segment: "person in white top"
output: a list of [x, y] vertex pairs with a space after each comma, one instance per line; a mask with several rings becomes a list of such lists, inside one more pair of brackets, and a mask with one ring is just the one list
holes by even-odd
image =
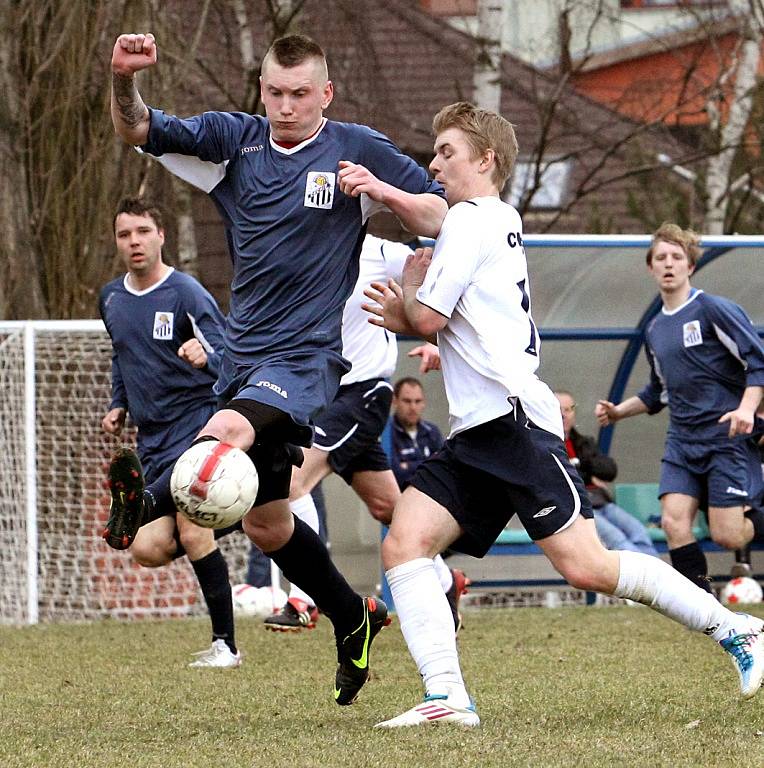
[[430, 558], [447, 547], [481, 557], [514, 513], [557, 570], [574, 588], [597, 591], [642, 603], [692, 629], [706, 633], [716, 640], [735, 662], [744, 699], [756, 694], [764, 674], [764, 649], [761, 619], [730, 611], [667, 564], [643, 553], [607, 551], [597, 538], [590, 504], [581, 480], [565, 451], [559, 407], [551, 390], [536, 377], [540, 341], [533, 321], [520, 217], [513, 207], [500, 201], [500, 192], [511, 172], [518, 149], [512, 125], [496, 113], [461, 102], [444, 108], [434, 117], [435, 156], [429, 168], [446, 190], [449, 210], [434, 249], [418, 249], [407, 261], [400, 286], [394, 282], [372, 284], [366, 295], [376, 303], [366, 305], [374, 322], [392, 330], [438, 340], [451, 417], [451, 434], [441, 452], [423, 462], [395, 508], [390, 532], [383, 543], [382, 557], [404, 638], [425, 684], [425, 702], [377, 726], [388, 728], [436, 723], [476, 726], [481, 722], [465, 687], [451, 625], [451, 617]]
[[[339, 391], [330, 405], [316, 417], [313, 447], [304, 449], [304, 463], [292, 473], [289, 502], [292, 512], [317, 532], [319, 527], [318, 513], [311, 492], [328, 474], [335, 473], [351, 486], [376, 520], [389, 526], [400, 491], [380, 441], [380, 436], [388, 420], [393, 390], [389, 380], [395, 370], [397, 359], [397, 341], [395, 335], [369, 323], [361, 305], [365, 300], [363, 290], [372, 282], [399, 279], [410, 248], [404, 244], [366, 235], [359, 260], [359, 276], [355, 287], [344, 308], [342, 322], [343, 357], [351, 363], [351, 370], [341, 378]], [[292, 583], [287, 603], [281, 611], [265, 618], [265, 627], [271, 631], [291, 632], [314, 628], [319, 617], [314, 601], [305, 591]], [[434, 560], [440, 585], [448, 600], [455, 629], [459, 631], [461, 619], [458, 609], [459, 600], [469, 581], [459, 569], [449, 569], [439, 554]], [[437, 348], [429, 343], [412, 349], [409, 355], [421, 357], [420, 372], [441, 368]]]

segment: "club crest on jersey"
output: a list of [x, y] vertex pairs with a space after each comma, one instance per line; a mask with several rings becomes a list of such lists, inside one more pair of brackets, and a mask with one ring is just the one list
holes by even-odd
[[692, 321], [684, 324], [683, 329], [684, 347], [691, 347], [703, 344], [700, 322], [698, 321]]
[[321, 209], [331, 209], [333, 204], [335, 185], [335, 174], [331, 172], [320, 172], [310, 171], [307, 175], [304, 202], [304, 206]]
[[153, 329], [153, 339], [164, 340], [172, 339], [173, 335], [174, 325], [173, 320], [174, 316], [172, 312], [165, 312], [159, 311], [155, 313]]

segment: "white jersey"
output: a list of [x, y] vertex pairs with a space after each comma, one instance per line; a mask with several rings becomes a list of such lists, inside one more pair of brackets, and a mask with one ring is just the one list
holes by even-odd
[[448, 211], [435, 247], [432, 261], [423, 284], [417, 291], [417, 300], [450, 319], [437, 337], [449, 407], [451, 435], [492, 420], [513, 410], [510, 398], [519, 398], [525, 412], [534, 423], [562, 438], [563, 434], [559, 403], [547, 385], [534, 375], [539, 363], [539, 337], [532, 318], [527, 265], [522, 240], [522, 221], [516, 210], [496, 197], [481, 197], [457, 204]]
[[345, 305], [342, 320], [343, 355], [352, 365], [351, 370], [342, 377], [340, 384], [345, 385], [372, 379], [389, 378], [394, 373], [397, 361], [397, 346], [395, 334], [368, 322], [369, 315], [360, 306], [369, 301], [362, 292], [374, 281], [385, 283], [391, 277], [399, 283], [405, 261], [411, 251], [406, 245], [366, 235], [359, 260], [359, 277], [352, 293]]

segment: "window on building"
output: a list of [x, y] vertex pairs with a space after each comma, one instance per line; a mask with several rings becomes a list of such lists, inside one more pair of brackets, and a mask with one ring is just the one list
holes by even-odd
[[512, 205], [517, 206], [533, 192], [528, 208], [533, 209], [557, 209], [562, 207], [567, 189], [571, 163], [567, 160], [553, 161], [543, 166], [538, 187], [533, 191], [536, 168], [536, 163], [528, 161], [518, 161], [515, 166], [514, 174], [510, 183], [504, 191], [503, 198]]

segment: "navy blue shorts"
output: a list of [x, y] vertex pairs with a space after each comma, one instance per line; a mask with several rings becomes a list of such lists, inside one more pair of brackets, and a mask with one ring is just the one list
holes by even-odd
[[331, 350], [309, 350], [260, 358], [248, 366], [235, 365], [224, 358], [219, 379], [215, 389], [222, 403], [239, 399], [256, 401], [280, 410], [290, 416], [290, 421], [285, 421], [280, 436], [284, 442], [310, 447], [313, 435], [313, 422], [315, 415], [332, 401], [337, 391], [341, 377], [349, 370], [349, 364], [341, 355]]
[[518, 401], [514, 412], [464, 431], [447, 440], [443, 449], [420, 464], [411, 481], [412, 485], [448, 510], [462, 529], [462, 535], [450, 548], [477, 557], [482, 557], [493, 544], [510, 519], [516, 514], [533, 540], [543, 539], [566, 528], [579, 514], [586, 518], [593, 518], [591, 505], [582, 480], [568, 458], [564, 444], [558, 436], [540, 428], [528, 420]]
[[707, 500], [709, 506], [722, 508], [743, 506], [757, 501], [762, 495], [762, 477], [761, 462], [757, 447], [752, 439], [688, 442], [670, 436], [666, 442], [661, 468], [659, 496], [670, 493], [679, 493], [701, 500]]
[[384, 471], [390, 469], [390, 464], [380, 442], [380, 437], [388, 421], [392, 397], [392, 387], [385, 379], [374, 379], [340, 387], [336, 397], [329, 406], [316, 417], [314, 447], [328, 453], [328, 460], [332, 470], [350, 484], [355, 473], [363, 471]]
[[[138, 429], [137, 448], [147, 486], [152, 483], [174, 464], [182, 453], [187, 450], [216, 410], [212, 403], [195, 408], [184, 415], [183, 420], [151, 428]], [[166, 508], [156, 509], [159, 516], [175, 516], [176, 511], [174, 505], [167, 505]]]

